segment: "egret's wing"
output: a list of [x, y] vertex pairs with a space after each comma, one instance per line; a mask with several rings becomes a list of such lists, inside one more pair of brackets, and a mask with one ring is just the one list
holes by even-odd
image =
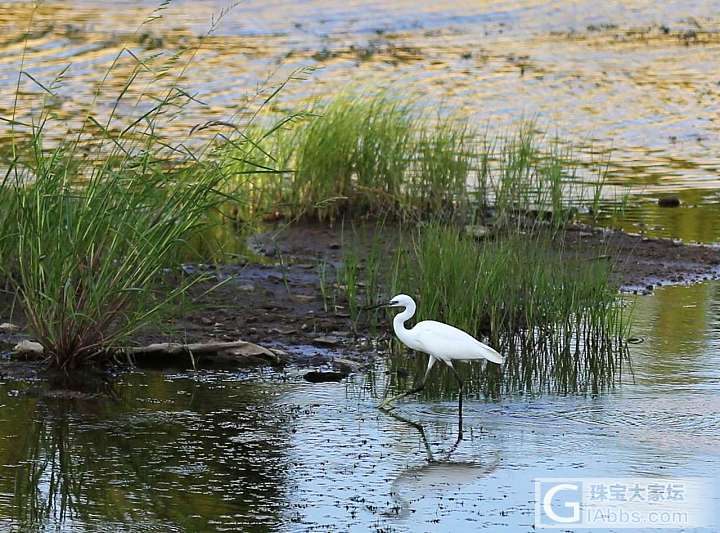
[[416, 339], [423, 347], [425, 352], [441, 357], [462, 360], [475, 360], [483, 358], [498, 364], [504, 364], [504, 358], [495, 350], [479, 341], [467, 333], [450, 325], [434, 321], [424, 321], [417, 324], [413, 330], [417, 330]]

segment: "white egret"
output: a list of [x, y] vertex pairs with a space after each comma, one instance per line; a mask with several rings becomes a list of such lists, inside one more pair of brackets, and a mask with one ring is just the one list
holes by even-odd
[[437, 360], [444, 362], [452, 371], [459, 384], [459, 413], [460, 425], [462, 429], [462, 405], [463, 383], [453, 365], [453, 361], [471, 361], [486, 360], [500, 365], [504, 363], [504, 357], [466, 332], [444, 323], [429, 320], [417, 323], [414, 327], [409, 329], [403, 324], [414, 315], [416, 310], [416, 304], [412, 298], [404, 294], [399, 294], [386, 303], [380, 304], [373, 307], [401, 307], [405, 309], [396, 315], [393, 320], [394, 331], [399, 340], [408, 347], [414, 350], [426, 353], [430, 356], [426, 372], [419, 384], [407, 391], [384, 400], [378, 407], [386, 410], [390, 404], [403, 397], [420, 392], [424, 387], [430, 371]]

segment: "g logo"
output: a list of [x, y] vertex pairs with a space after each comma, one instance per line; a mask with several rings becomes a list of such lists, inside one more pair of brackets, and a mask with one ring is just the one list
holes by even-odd
[[579, 494], [581, 488], [579, 484], [569, 483], [562, 483], [553, 486], [546, 492], [542, 500], [544, 512], [549, 519], [557, 523], [567, 524], [580, 522], [580, 505], [579, 501], [566, 502], [562, 505], [568, 509], [572, 509], [572, 514], [569, 516], [562, 516], [556, 513], [552, 506], [553, 498], [559, 493], [563, 491], [572, 491]]

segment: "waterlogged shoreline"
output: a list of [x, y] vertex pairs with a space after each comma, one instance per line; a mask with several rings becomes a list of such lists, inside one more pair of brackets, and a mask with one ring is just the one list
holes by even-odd
[[[346, 300], [331, 301], [324, 299], [321, 284], [335, 285], [334, 275], [354, 237], [369, 235], [378, 230], [368, 223], [348, 231], [342, 225], [310, 224], [279, 225], [250, 239], [250, 243], [262, 261], [236, 265], [188, 265], [185, 272], [211, 274], [211, 279], [194, 289], [192, 309], [189, 313], [181, 313], [167, 324], [168, 331], [149, 331], [132, 339], [135, 345], [169, 342], [199, 343], [232, 341], [240, 339], [278, 350], [277, 364], [308, 370], [320, 367], [346, 375], [366, 369], [378, 354], [385, 354], [387, 347], [377, 344], [377, 337], [386, 340], [390, 330], [388, 324], [369, 330], [364, 316], [358, 324], [352, 320]], [[599, 258], [613, 263], [613, 277], [622, 292], [645, 295], [659, 287], [691, 284], [720, 279], [720, 250], [716, 247], [683, 244], [669, 239], [656, 239], [581, 225], [572, 225], [564, 234], [563, 248], [591, 260]], [[186, 355], [140, 357], [135, 362], [142, 367], [192, 369], [194, 364], [207, 367], [250, 368], [271, 364], [267, 359], [252, 357], [192, 359]], [[6, 352], [21, 340], [32, 340], [25, 334], [23, 321], [17, 312], [11, 319], [21, 329], [0, 332], [0, 344]], [[38, 375], [34, 365], [10, 363], [6, 360], [0, 372], [21, 379]], [[392, 228], [384, 228], [383, 246], [391, 247], [395, 237]], [[322, 279], [320, 264], [332, 270], [325, 273], [331, 279]], [[224, 282], [218, 289], [206, 292], [219, 282]]]

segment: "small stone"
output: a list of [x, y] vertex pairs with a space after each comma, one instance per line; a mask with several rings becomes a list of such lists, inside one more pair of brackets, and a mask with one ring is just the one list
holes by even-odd
[[262, 216], [262, 220], [265, 222], [275, 222], [283, 219], [284, 218], [284, 214], [282, 212], [278, 211], [272, 211], [274, 212], [267, 213]]
[[299, 302], [309, 303], [310, 302], [315, 301], [316, 297], [315, 295], [310, 295], [296, 294], [295, 296], [294, 294], [294, 299]]
[[303, 376], [305, 380], [313, 383], [332, 382], [338, 382], [342, 380], [347, 375], [340, 372], [328, 372], [310, 371]]
[[314, 339], [313, 338], [313, 342], [320, 345], [329, 346], [335, 346], [340, 344], [340, 340], [336, 337], [332, 336], [321, 336]]
[[341, 248], [341, 244], [337, 242], [330, 242], [332, 243], [328, 244], [328, 248], [333, 249], [339, 249]]
[[490, 227], [479, 225], [466, 225], [464, 229], [466, 234], [474, 239], [481, 240], [485, 238], [490, 235], [491, 231]]
[[356, 361], [351, 360], [343, 358], [334, 358], [333, 361], [333, 366], [337, 368], [338, 371], [343, 373], [347, 375], [348, 374], [358, 372], [363, 366], [362, 364]]
[[20, 329], [17, 325], [10, 323], [5, 322], [5, 323], [0, 324], [0, 333], [12, 333], [16, 332]]
[[237, 290], [244, 292], [251, 292], [255, 291], [256, 287], [252, 284], [250, 283], [245, 283], [247, 284], [242, 284], [237, 286]]
[[680, 207], [681, 203], [679, 198], [675, 196], [671, 196], [669, 197], [663, 197], [658, 199], [658, 207]]
[[298, 330], [291, 328], [271, 328], [269, 333], [284, 335], [290, 335], [298, 332], [296, 331]]
[[42, 355], [44, 351], [44, 347], [40, 343], [28, 340], [24, 340], [14, 346], [14, 350], [19, 353], [32, 354]]

